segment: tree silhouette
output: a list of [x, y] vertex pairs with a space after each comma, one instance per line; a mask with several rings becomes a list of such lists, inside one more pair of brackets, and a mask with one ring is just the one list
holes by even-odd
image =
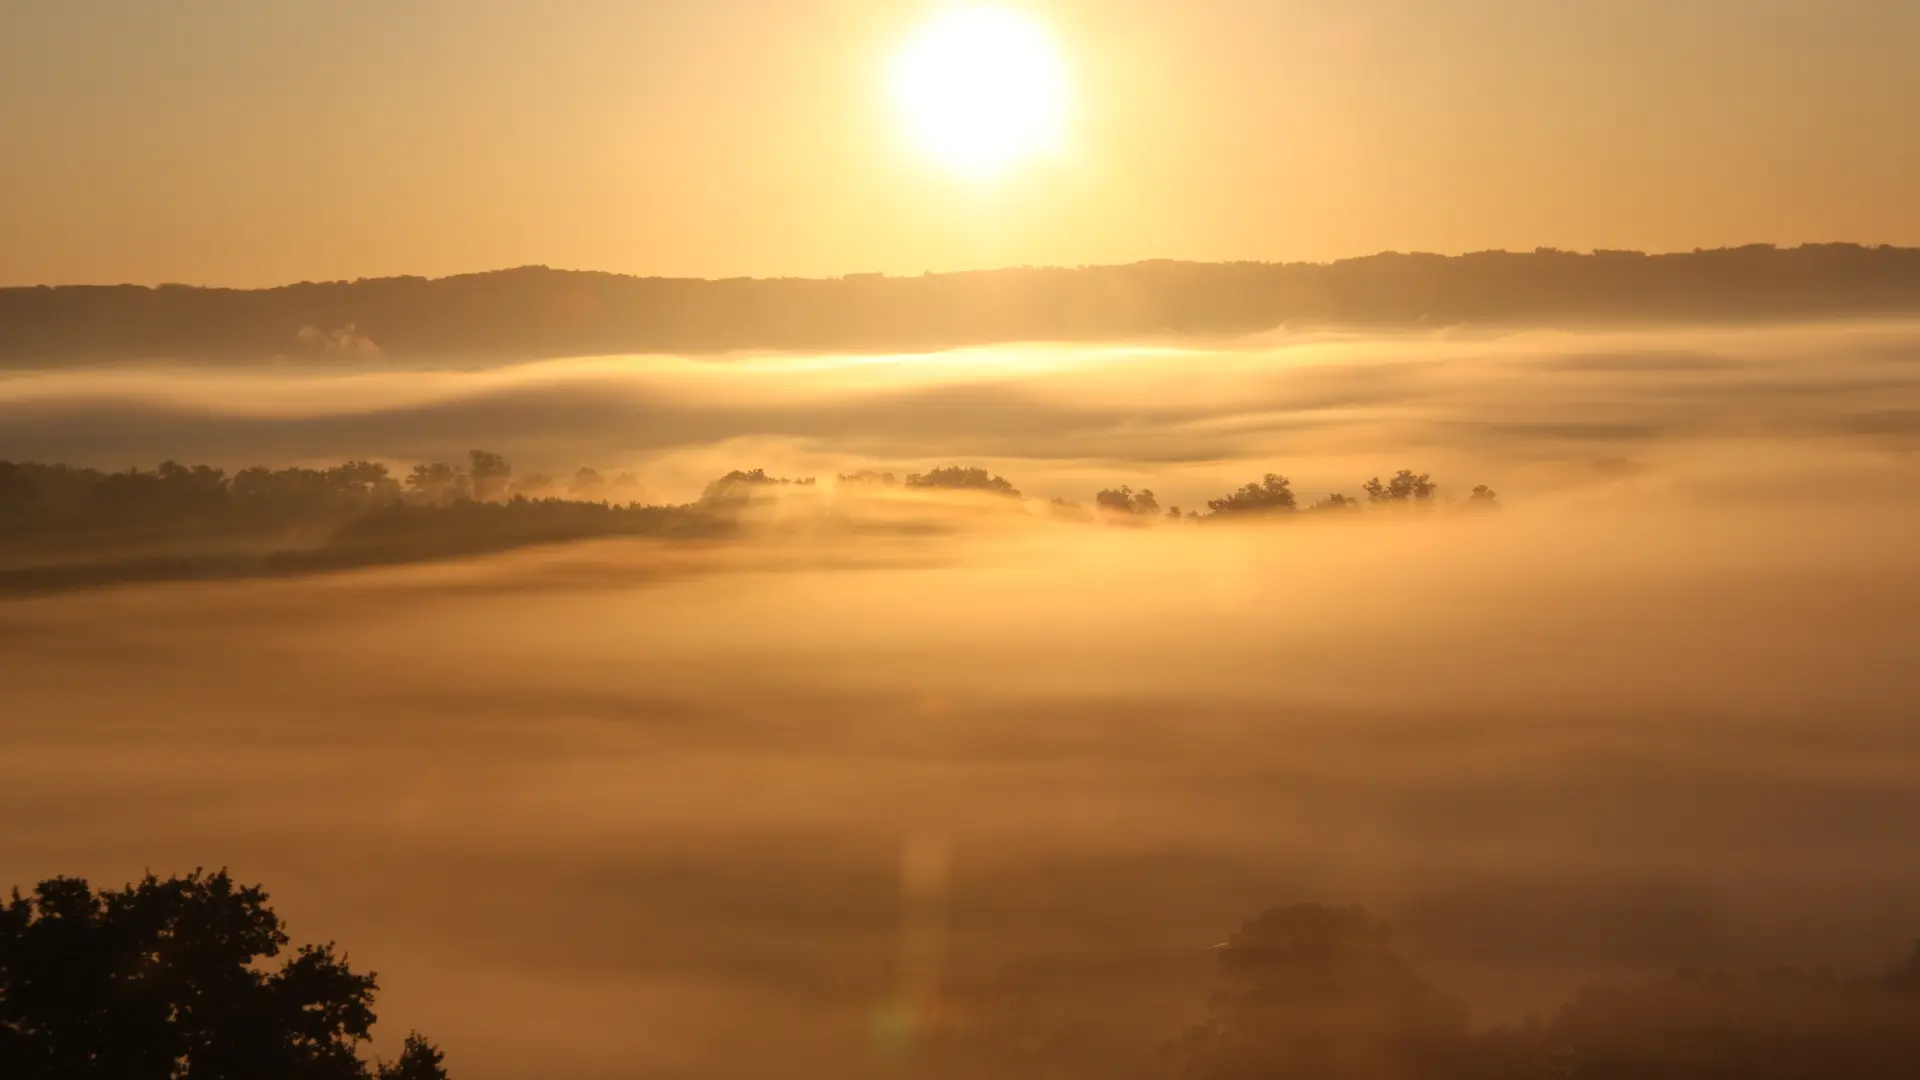
[[[163, 462], [154, 469], [107, 473], [84, 467], [0, 460], [0, 539], [28, 538], [49, 554], [70, 536], [91, 550], [84, 559], [46, 558], [0, 567], [0, 591], [79, 588], [114, 581], [197, 579], [322, 572], [357, 566], [394, 564], [611, 536], [715, 538], [738, 532], [742, 510], [815, 480], [774, 477], [762, 469], [735, 470], [709, 484], [696, 503], [647, 506], [632, 472], [607, 477], [591, 468], [572, 473], [569, 498], [548, 497], [562, 483], [535, 472], [519, 476], [503, 456], [477, 450], [469, 457], [479, 473], [437, 461], [417, 463], [398, 483], [385, 464], [356, 459], [326, 468], [256, 466], [228, 476], [218, 468]], [[1097, 493], [1094, 512], [1057, 497], [1039, 509], [1056, 518], [1143, 524], [1162, 516], [1155, 492], [1122, 486]], [[1298, 504], [1287, 477], [1272, 473], [1208, 504], [1212, 517], [1268, 517], [1293, 513]], [[1007, 479], [976, 467], [948, 466], [904, 479], [914, 488], [984, 492], [1018, 500], [1020, 493]], [[1403, 470], [1389, 483], [1370, 481], [1369, 497], [1378, 503], [1428, 505], [1437, 487], [1428, 476]], [[850, 493], [898, 484], [891, 472], [840, 473]], [[1483, 484], [1461, 503], [1462, 510], [1497, 510], [1497, 496]], [[1308, 507], [1308, 511], [1353, 511], [1359, 500], [1338, 493]], [[1172, 508], [1162, 520], [1195, 521], [1202, 514]]]
[[399, 495], [398, 485], [393, 481], [385, 464], [357, 460], [347, 462], [326, 471], [325, 477], [329, 487], [336, 492], [365, 501], [382, 501]]
[[1212, 1017], [1167, 1048], [1190, 1080], [1828, 1080], [1903, 1080], [1920, 1075], [1920, 949], [1882, 974], [1852, 979], [1782, 967], [1747, 975], [1694, 971], [1585, 986], [1551, 1017], [1471, 1032], [1461, 1003], [1429, 984], [1393, 951], [1389, 929], [1359, 908], [1302, 904], [1266, 911], [1217, 948], [1220, 987], [1209, 1002]]
[[905, 486], [917, 488], [982, 491], [1018, 499], [1020, 493], [1009, 481], [1000, 476], [990, 474], [985, 468], [949, 466], [933, 469], [923, 474], [911, 474], [906, 479]]
[[748, 471], [734, 470], [706, 485], [699, 501], [702, 505], [718, 508], [726, 507], [739, 508], [751, 501], [759, 491], [786, 486], [813, 486], [815, 482], [814, 478], [791, 479], [771, 476], [759, 467]]
[[1213, 515], [1271, 514], [1292, 512], [1297, 505], [1288, 477], [1268, 472], [1259, 483], [1250, 483], [1223, 499], [1209, 500], [1207, 505]]
[[1558, 1013], [1544, 1034], [1550, 1057], [1565, 1064], [1564, 1074], [1578, 1080], [1648, 1077], [1696, 1080], [1744, 1080], [1755, 1077], [1807, 1080], [1842, 1077], [1852, 1080], [1903, 1080], [1920, 1075], [1920, 1004], [1891, 978], [1842, 979], [1827, 973], [1778, 968], [1743, 976], [1724, 972], [1681, 971], [1667, 978], [1586, 986]]
[[1290, 323], [1400, 326], [1422, 318], [1444, 323], [1493, 320], [1696, 319], [1706, 316], [1792, 317], [1920, 312], [1920, 249], [1813, 243], [1789, 250], [1764, 246], [1653, 255], [1625, 251], [1435, 254], [1389, 252], [1330, 263], [1195, 263], [1163, 260], [1068, 270], [1031, 267], [895, 278], [807, 280], [683, 281], [528, 267], [440, 279], [398, 278], [318, 283], [260, 291], [183, 288], [0, 287], [0, 367], [188, 354], [254, 363], [294, 348], [303, 354], [379, 354], [363, 327], [377, 322], [387, 355], [402, 358], [468, 357], [478, 362], [617, 353], [854, 348], [893, 351], [1003, 341], [1112, 339], [1167, 332], [1246, 334]]
[[1358, 499], [1339, 493], [1333, 493], [1312, 505], [1309, 509], [1316, 511], [1347, 511], [1359, 509], [1361, 505]]
[[1159, 513], [1159, 505], [1153, 492], [1149, 489], [1144, 489], [1136, 493], [1126, 484], [1117, 489], [1107, 489], [1097, 492], [1095, 498], [1096, 506], [1102, 510], [1117, 514], [1151, 516]]
[[1231, 939], [1218, 947], [1219, 989], [1210, 1000], [1212, 1018], [1173, 1046], [1190, 1080], [1387, 1080], [1436, 1075], [1469, 1047], [1465, 1006], [1434, 988], [1392, 949], [1390, 931], [1361, 908], [1299, 904], [1270, 910], [1244, 925]]
[[569, 494], [579, 498], [596, 499], [604, 492], [606, 482], [603, 476], [595, 469], [583, 466], [576, 471], [569, 485]]
[[[357, 1054], [358, 1044], [370, 1038], [376, 978], [354, 972], [330, 944], [300, 946], [275, 969], [260, 963], [279, 956], [290, 942], [261, 887], [236, 885], [226, 872], [195, 873], [162, 881], [152, 875], [118, 891], [94, 892], [85, 880], [55, 877], [0, 908], [0, 1077], [19, 1080], [364, 1080], [372, 1075]], [[443, 1077], [438, 1050], [416, 1036], [398, 1062], [380, 1076]]]
[[377, 1080], [447, 1080], [448, 1075], [444, 1067], [444, 1053], [416, 1032], [408, 1034], [401, 1056], [391, 1063], [381, 1063], [377, 1070]]
[[21, 510], [36, 498], [39, 491], [26, 470], [12, 462], [0, 461], [0, 514], [9, 510]]
[[1423, 502], [1430, 501], [1438, 485], [1434, 484], [1428, 474], [1416, 474], [1409, 470], [1403, 469], [1398, 471], [1388, 483], [1383, 485], [1377, 475], [1362, 486], [1371, 503], [1406, 502], [1410, 501]]
[[472, 493], [468, 477], [463, 473], [444, 463], [422, 463], [414, 466], [406, 481], [406, 486], [419, 498], [430, 503], [438, 504], [470, 497]]
[[469, 472], [474, 498], [484, 502], [504, 494], [513, 470], [511, 465], [502, 455], [476, 449], [469, 452], [470, 464]]

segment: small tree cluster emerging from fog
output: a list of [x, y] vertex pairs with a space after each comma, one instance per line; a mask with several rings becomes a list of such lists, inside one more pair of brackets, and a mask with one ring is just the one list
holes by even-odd
[[[716, 539], [739, 533], [749, 508], [785, 493], [821, 490], [813, 477], [784, 478], [762, 469], [734, 470], [708, 484], [695, 502], [676, 505], [642, 504], [634, 476], [579, 468], [566, 484], [567, 498], [545, 493], [561, 486], [546, 475], [519, 473], [504, 455], [475, 449], [462, 465], [423, 461], [397, 480], [385, 464], [357, 459], [324, 469], [251, 467], [230, 475], [217, 467], [164, 462], [152, 471], [103, 472], [89, 468], [0, 461], [0, 543], [59, 555], [0, 567], [0, 591], [46, 591], [113, 582], [244, 577], [405, 563], [600, 538]], [[1367, 501], [1337, 493], [1301, 509], [1288, 477], [1274, 472], [1208, 503], [1207, 514], [1166, 507], [1152, 490], [1124, 485], [1097, 491], [1092, 512], [1060, 498], [1029, 504], [1011, 481], [982, 467], [952, 465], [904, 475], [875, 471], [842, 473], [834, 488], [852, 497], [894, 490], [943, 498], [952, 496], [1072, 520], [1144, 525], [1161, 522], [1278, 520], [1296, 514], [1435, 505], [1438, 484], [1408, 469], [1362, 485]], [[1460, 505], [1466, 509], [1497, 509], [1495, 493], [1481, 485]]]
[[[1385, 506], [1431, 506], [1439, 487], [1428, 474], [1401, 469], [1384, 483], [1377, 475], [1360, 486], [1366, 502], [1342, 493], [1333, 493], [1305, 508], [1309, 512], [1338, 512], [1358, 510], [1364, 505]], [[1208, 501], [1210, 516], [1231, 517], [1286, 515], [1300, 509], [1289, 477], [1269, 472], [1259, 481], [1249, 483], [1223, 498]], [[1465, 501], [1469, 509], [1488, 509], [1498, 506], [1498, 498], [1491, 488], [1479, 484]]]
[[1128, 515], [1151, 516], [1159, 513], [1159, 504], [1153, 491], [1147, 488], [1135, 493], [1129, 486], [1123, 485], [1116, 489], [1102, 490], [1096, 494], [1095, 503], [1098, 509], [1112, 513]]
[[907, 487], [913, 488], [984, 492], [1018, 499], [1022, 494], [1009, 481], [982, 468], [952, 466], [933, 469], [926, 473], [909, 475], [905, 482]]
[[[209, 466], [164, 462], [151, 471], [102, 472], [85, 468], [0, 461], [0, 533], [189, 522], [262, 526], [306, 520], [339, 520], [396, 507], [456, 509], [469, 504], [586, 503], [637, 508], [638, 502], [612, 503], [607, 495], [638, 492], [637, 480], [628, 472], [609, 478], [589, 466], [578, 469], [566, 484], [566, 499], [553, 494], [561, 485], [541, 474], [517, 474], [511, 462], [501, 454], [475, 449], [464, 465], [420, 462], [397, 480], [383, 463], [355, 460], [325, 469], [252, 467], [234, 474]], [[839, 486], [988, 494], [1018, 500], [1022, 493], [1010, 480], [979, 467], [954, 465], [899, 477], [891, 472], [864, 471], [839, 474]], [[1277, 517], [1300, 508], [1289, 477], [1271, 472], [1207, 504], [1209, 517]], [[757, 468], [730, 472], [706, 485], [698, 500], [682, 509], [728, 509], [783, 489], [816, 486], [814, 478], [782, 478]], [[1361, 485], [1367, 505], [1429, 505], [1439, 487], [1427, 474], [1402, 469], [1385, 482], [1376, 476]], [[1163, 516], [1155, 492], [1123, 485], [1095, 493], [1095, 508], [1106, 514], [1146, 519]], [[1363, 505], [1358, 498], [1334, 493], [1306, 510], [1347, 510]], [[1496, 493], [1482, 484], [1465, 501], [1476, 508], [1498, 505]], [[1177, 506], [1164, 513], [1167, 519], [1184, 519]]]
[[1290, 512], [1296, 509], [1296, 499], [1287, 477], [1269, 472], [1258, 482], [1250, 483], [1221, 499], [1207, 501], [1209, 510], [1213, 515], [1267, 515]]

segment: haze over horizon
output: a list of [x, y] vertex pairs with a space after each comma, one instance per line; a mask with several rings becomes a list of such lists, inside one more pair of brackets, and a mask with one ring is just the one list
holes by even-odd
[[1855, 0], [0, 0], [0, 1079], [13, 1080], [616, 1080], [1915, 1080], [1920, 1057], [1920, 2]]
[[1920, 249], [1892, 243], [1827, 238], [1780, 245], [1768, 240], [1671, 250], [1605, 247], [1583, 249], [1541, 244], [1523, 248], [1488, 247], [1445, 251], [1393, 248], [1308, 259], [1253, 258], [1221, 259], [1190, 259], [1167, 256], [1145, 256], [1123, 262], [1097, 263], [1033, 263], [962, 266], [911, 273], [865, 270], [812, 274], [742, 274], [723, 277], [659, 274], [584, 266], [526, 263], [458, 269], [436, 274], [406, 272], [343, 278], [306, 278], [241, 285], [185, 281], [99, 281], [3, 283], [0, 289], [99, 288], [192, 289], [219, 292], [264, 292], [308, 285], [336, 285], [409, 280], [435, 282], [535, 271], [603, 276], [638, 280], [730, 284], [744, 281], [773, 283], [790, 282], [822, 283], [869, 279], [951, 278], [1039, 271], [1115, 271], [1158, 266], [1322, 268], [1394, 256], [1453, 259], [1490, 255], [1635, 255], [1673, 257], [1718, 252], [1836, 248], [1907, 251]]
[[941, 169], [901, 138], [886, 90], [888, 56], [935, 3], [891, 0], [729, 0], [575, 5], [339, 2], [149, 4], [134, 0], [16, 0], [0, 17], [0, 284], [184, 283], [244, 287], [542, 264], [671, 277], [794, 276], [1132, 262], [1143, 259], [1321, 261], [1385, 250], [1689, 249], [1761, 242], [1920, 243], [1920, 148], [1909, 109], [1920, 93], [1920, 9], [1901, 0], [1533, 3], [1528, 0], [1308, 2], [1033, 0], [1020, 6], [1052, 30], [1072, 89], [1058, 153], [985, 183]]

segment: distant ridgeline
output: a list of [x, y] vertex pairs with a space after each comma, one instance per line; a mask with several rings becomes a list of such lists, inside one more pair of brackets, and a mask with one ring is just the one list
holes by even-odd
[[1234, 334], [1290, 325], [1416, 326], [1437, 324], [1609, 320], [1666, 321], [1920, 314], [1920, 249], [1823, 244], [1781, 250], [1768, 245], [1657, 255], [1634, 252], [1489, 252], [1457, 256], [1389, 253], [1325, 264], [1147, 262], [1109, 267], [1010, 269], [897, 278], [871, 274], [832, 279], [662, 279], [530, 267], [436, 279], [405, 277], [239, 290], [180, 285], [0, 288], [0, 366], [161, 357], [244, 361], [291, 357], [504, 360], [649, 351], [712, 352], [742, 349], [910, 349], [1021, 340], [1090, 340], [1183, 334]]

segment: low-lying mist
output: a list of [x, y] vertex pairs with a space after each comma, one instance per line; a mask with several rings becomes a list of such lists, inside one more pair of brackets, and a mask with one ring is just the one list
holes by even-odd
[[1920, 438], [1920, 324], [1881, 323], [1651, 330], [1473, 332], [1459, 329], [1399, 337], [1279, 334], [1220, 347], [1018, 346], [905, 356], [770, 356], [717, 360], [629, 356], [476, 370], [398, 371], [350, 359], [270, 370], [175, 363], [10, 374], [0, 380], [0, 458], [120, 468], [171, 459], [237, 468], [260, 464], [454, 460], [476, 445], [503, 450], [524, 470], [565, 476], [579, 466], [635, 471], [651, 500], [683, 501], [725, 470], [758, 466], [787, 475], [827, 475], [864, 468], [917, 469], [966, 459], [1011, 477], [1030, 495], [1082, 499], [1107, 482], [1144, 481], [1168, 501], [1188, 506], [1278, 466], [1305, 495], [1343, 489], [1396, 463], [1415, 463], [1439, 477], [1515, 490], [1558, 488], [1657, 466], [1663, 483], [1714, 482], [1719, 447], [1734, 442], [1771, 478], [1807, 471], [1837, 449], [1910, 465]]
[[964, 461], [994, 468], [1040, 499], [1130, 482], [1186, 507], [1278, 470], [1309, 498], [1406, 465], [1433, 472], [1449, 496], [1489, 482], [1507, 505], [1498, 513], [1372, 510], [1265, 524], [1182, 522], [1130, 528], [929, 502], [941, 529], [851, 529], [809, 493], [772, 503], [727, 539], [602, 541], [298, 579], [147, 585], [0, 601], [0, 881], [81, 873], [105, 884], [207, 864], [265, 884], [302, 938], [339, 941], [382, 981], [381, 1012], [434, 1035], [459, 1077], [854, 1076], [940, 1069], [940, 1039], [1008, 1040], [1075, 1029], [1082, 1076], [1158, 1075], [1157, 1049], [1205, 1015], [1218, 944], [1262, 908], [1298, 901], [1360, 902], [1395, 925], [1400, 951], [1491, 1023], [1552, 1007], [1588, 979], [1776, 963], [1878, 971], [1920, 938], [1920, 567], [1911, 542], [1920, 523], [1920, 328], [1880, 326], [1259, 342], [1222, 350], [1019, 350], [889, 359], [609, 360], [481, 372], [237, 374], [208, 369], [101, 369], [0, 380], [0, 455], [116, 467], [167, 457], [228, 463], [446, 458], [488, 444], [529, 468], [632, 468], [659, 498], [685, 499], [734, 466], [808, 475]]

